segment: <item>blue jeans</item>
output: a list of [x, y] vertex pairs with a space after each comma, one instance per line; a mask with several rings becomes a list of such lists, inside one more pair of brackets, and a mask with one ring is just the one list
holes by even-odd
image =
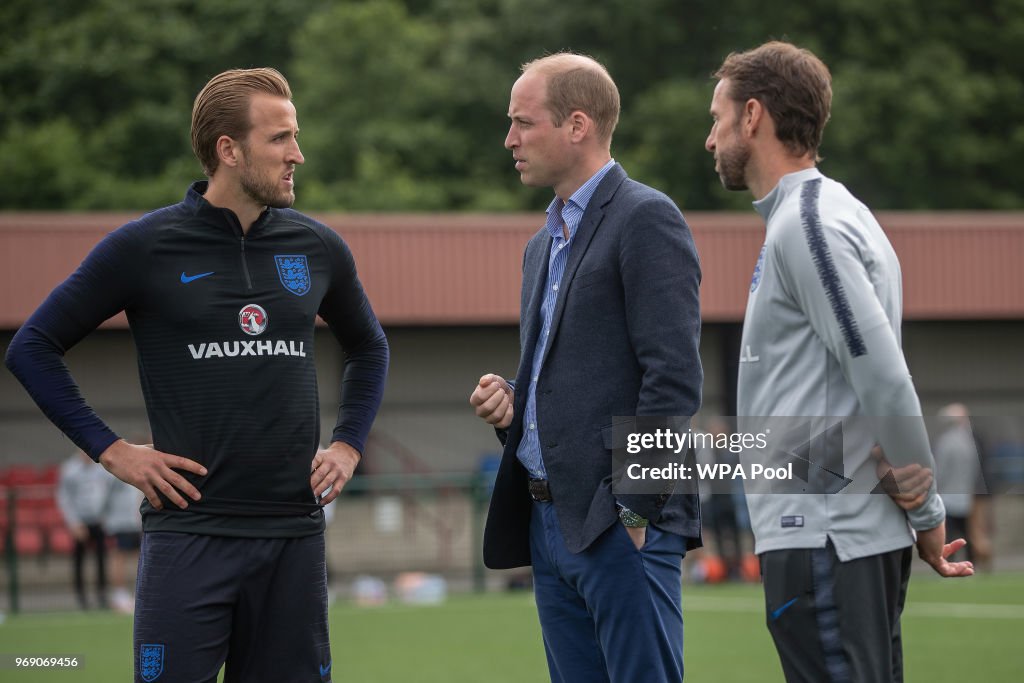
[[614, 524], [587, 549], [574, 555], [566, 547], [552, 503], [533, 503], [530, 537], [536, 599], [552, 683], [637, 683], [678, 683], [683, 678], [683, 624], [681, 604], [681, 564], [686, 548], [685, 538], [648, 526], [645, 546], [638, 551], [621, 523]]

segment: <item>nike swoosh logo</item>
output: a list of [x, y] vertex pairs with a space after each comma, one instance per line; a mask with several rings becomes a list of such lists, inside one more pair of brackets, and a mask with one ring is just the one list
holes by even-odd
[[794, 598], [790, 600], [781, 606], [774, 610], [771, 614], [771, 618], [773, 621], [779, 619], [786, 610], [796, 602], [798, 598], [794, 597]]
[[319, 666], [321, 678], [329, 674], [331, 670], [332, 666], [332, 662], [330, 662], [326, 666], [322, 665]]
[[183, 271], [181, 274], [180, 279], [181, 283], [186, 284], [198, 279], [213, 275], [215, 271], [207, 272], [189, 276]]

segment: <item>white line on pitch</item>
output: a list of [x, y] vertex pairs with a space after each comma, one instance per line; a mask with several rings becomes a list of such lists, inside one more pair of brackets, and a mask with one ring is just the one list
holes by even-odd
[[[964, 618], [1003, 619], [1024, 619], [1024, 605], [1013, 604], [1007, 605], [994, 604], [917, 602], [909, 601], [905, 608], [904, 615], [911, 617]], [[730, 612], [763, 613], [765, 607], [763, 601], [744, 598], [734, 598], [695, 596], [684, 596], [683, 603], [684, 615], [687, 611], [710, 612]]]

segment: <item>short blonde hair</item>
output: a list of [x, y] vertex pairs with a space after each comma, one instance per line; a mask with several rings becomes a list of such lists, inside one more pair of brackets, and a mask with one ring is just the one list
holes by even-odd
[[251, 129], [249, 108], [252, 95], [262, 93], [291, 99], [292, 95], [288, 82], [282, 74], [273, 68], [254, 68], [229, 70], [214, 76], [197, 95], [192, 111], [191, 134], [193, 151], [208, 177], [212, 177], [219, 165], [216, 144], [222, 135], [241, 141], [245, 139]]

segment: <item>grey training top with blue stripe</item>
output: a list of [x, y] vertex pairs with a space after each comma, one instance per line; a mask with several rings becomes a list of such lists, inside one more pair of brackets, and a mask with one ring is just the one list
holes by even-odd
[[933, 486], [924, 505], [907, 515], [886, 495], [866, 494], [877, 481], [871, 447], [879, 443], [894, 466], [914, 463], [934, 467], [919, 403], [900, 345], [902, 297], [900, 265], [893, 248], [872, 213], [843, 186], [812, 168], [785, 175], [771, 193], [753, 204], [766, 221], [766, 239], [752, 279], [742, 336], [738, 388], [739, 431], [757, 430], [764, 417], [823, 417], [822, 428], [845, 418], [864, 417], [843, 422], [843, 474], [854, 482], [839, 493], [751, 494], [748, 499], [757, 553], [778, 549], [824, 547], [830, 538], [842, 561], [906, 547], [914, 542], [909, 528], [931, 529], [944, 520], [944, 508]]

